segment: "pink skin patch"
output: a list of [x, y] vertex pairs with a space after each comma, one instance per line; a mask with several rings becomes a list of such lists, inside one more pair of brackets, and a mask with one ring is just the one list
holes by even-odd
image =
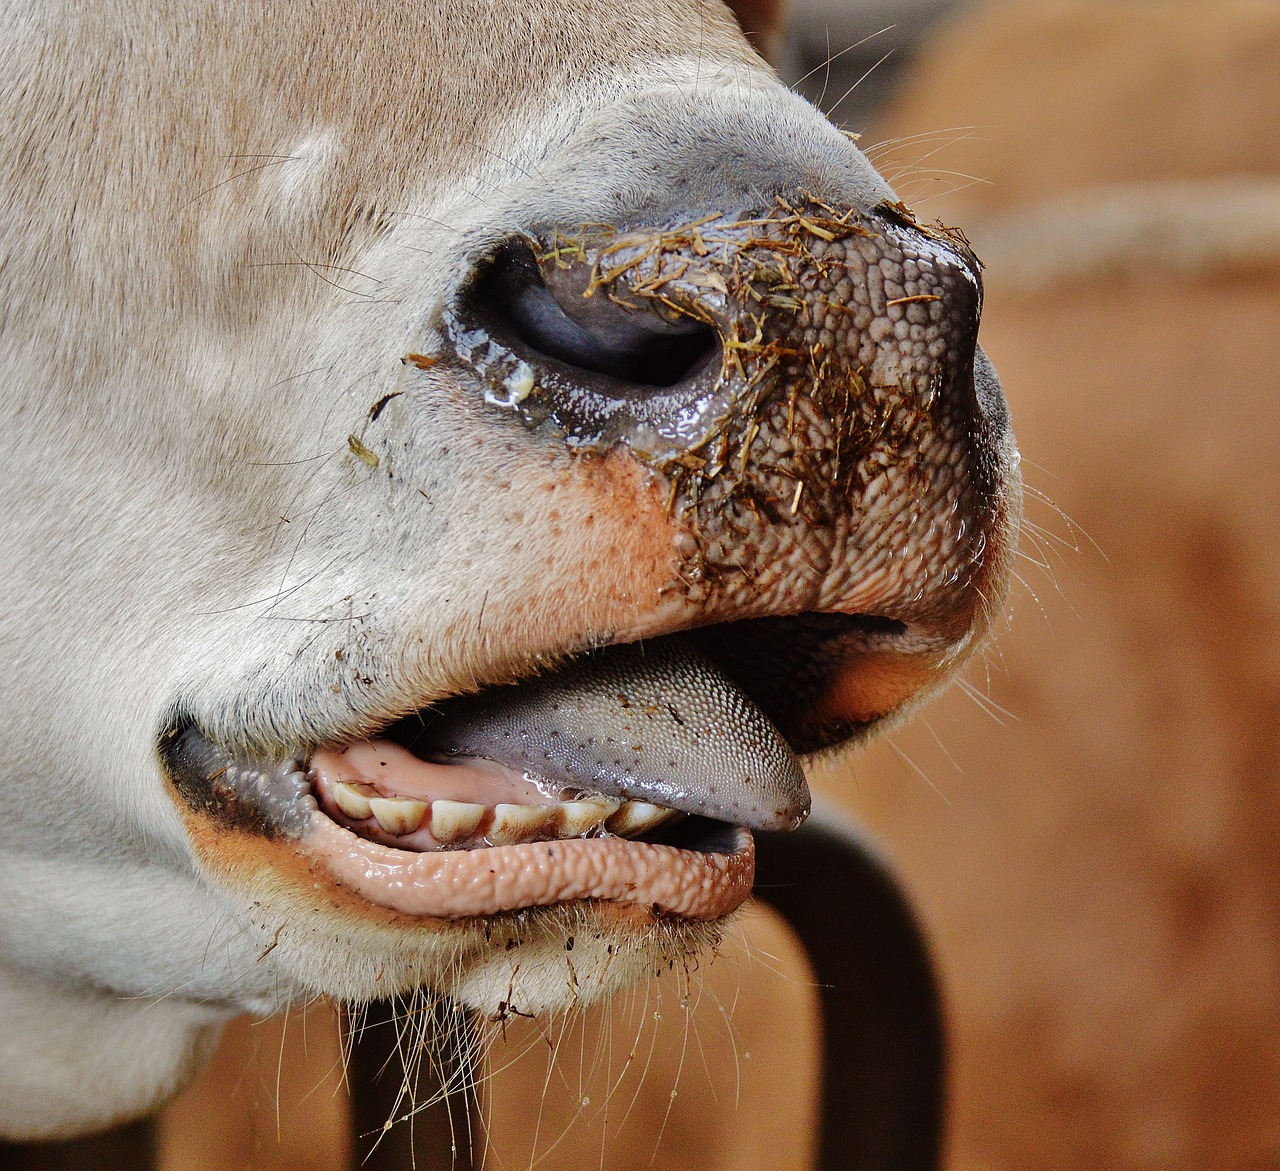
[[312, 783], [323, 810], [313, 814], [302, 844], [344, 886], [373, 903], [412, 916], [455, 919], [584, 899], [599, 899], [641, 905], [688, 918], [712, 920], [734, 911], [750, 894], [754, 873], [754, 843], [748, 830], [739, 828], [732, 853], [712, 854], [607, 835], [493, 846], [473, 839], [463, 849], [443, 847], [431, 834], [429, 815], [420, 827], [402, 836], [387, 833], [373, 820], [350, 816], [337, 807], [338, 786], [360, 786], [367, 793], [420, 801], [433, 810], [436, 801], [488, 806], [554, 804], [560, 793], [511, 769], [482, 760], [445, 763], [423, 761], [392, 741], [362, 741], [345, 751], [321, 750], [312, 758]]

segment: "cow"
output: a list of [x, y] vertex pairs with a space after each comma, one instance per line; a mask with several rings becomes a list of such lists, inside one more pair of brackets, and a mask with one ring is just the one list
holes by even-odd
[[3, 144], [6, 602], [4, 903], [0, 918], [0, 1135], [28, 1141], [88, 1133], [153, 1111], [202, 1066], [226, 1020], [324, 995], [355, 1004], [420, 988], [491, 1015], [539, 1013], [599, 998], [709, 945], [752, 888], [754, 832], [794, 829], [810, 808], [801, 759], [871, 737], [946, 683], [998, 616], [1020, 517], [1018, 461], [998, 380], [977, 343], [982, 268], [960, 232], [915, 218], [849, 139], [779, 81], [716, 0], [524, 3], [94, 6], [55, 2], [8, 8]]

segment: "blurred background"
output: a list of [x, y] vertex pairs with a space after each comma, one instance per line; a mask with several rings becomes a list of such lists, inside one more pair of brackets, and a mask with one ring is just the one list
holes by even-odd
[[[824, 774], [820, 786], [887, 841], [936, 946], [954, 1039], [948, 1167], [970, 1171], [992, 1168], [1256, 1168], [1280, 1166], [1280, 543], [1280, 5], [1233, 0], [1028, 0], [945, 5], [850, 5], [837, 33], [836, 0], [799, 4], [785, 65], [816, 101], [823, 94], [920, 217], [961, 225], [987, 266], [982, 341], [1002, 376], [1023, 454], [1028, 518], [1007, 627], [969, 678], [892, 739]], [[868, 38], [825, 71], [828, 37], [832, 50]], [[843, 98], [891, 41], [894, 55]]]
[[[819, 773], [814, 786], [871, 828], [897, 863], [935, 949], [953, 1040], [946, 1166], [954, 1171], [1206, 1168], [1240, 1171], [1280, 1165], [1280, 408], [1280, 6], [1270, 2], [1158, 0], [796, 0], [778, 62], [785, 78], [854, 133], [921, 219], [961, 225], [987, 266], [982, 341], [1002, 375], [1024, 457], [1028, 516], [1007, 625], [964, 681], [885, 743]], [[816, 990], [784, 926], [763, 911], [751, 914], [706, 971], [667, 979], [568, 1029], [522, 1023], [495, 1041], [490, 1168], [805, 1168], [812, 1157]], [[346, 1156], [342, 1083], [331, 1013], [236, 1028], [215, 1069], [170, 1113], [164, 1134], [167, 1167], [339, 1167]], [[236, 1126], [211, 1122], [213, 1101], [232, 1103]]]
[[825, 112], [833, 121], [855, 132], [865, 131], [891, 101], [930, 34], [943, 19], [966, 6], [962, 0], [792, 0], [786, 7], [786, 30], [773, 59], [784, 80]]

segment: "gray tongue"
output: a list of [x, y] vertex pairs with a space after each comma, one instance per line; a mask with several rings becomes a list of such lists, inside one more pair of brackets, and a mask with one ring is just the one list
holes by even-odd
[[808, 814], [811, 802], [803, 773], [789, 746], [763, 712], [726, 676], [684, 642], [669, 637], [653, 643], [624, 645], [588, 655], [553, 674], [451, 702], [424, 733], [432, 751], [481, 757], [544, 776], [555, 783], [625, 799], [645, 801], [762, 830], [794, 830]]

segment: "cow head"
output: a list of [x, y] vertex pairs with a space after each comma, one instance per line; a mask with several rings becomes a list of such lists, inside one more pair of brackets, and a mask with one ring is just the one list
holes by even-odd
[[794, 827], [809, 805], [797, 757], [871, 734], [943, 682], [982, 639], [1001, 598], [1017, 517], [1017, 465], [997, 381], [976, 343], [981, 267], [959, 234], [918, 224], [846, 136], [783, 87], [717, 3], [495, 5], [464, 0], [446, 7], [360, 4], [113, 11], [54, 3], [10, 18], [14, 71], [4, 116], [9, 577], [5, 876], [0, 997], [22, 1018], [2, 1044], [43, 1055], [13, 1077], [9, 1134], [64, 1132], [148, 1108], [180, 1079], [220, 1020], [318, 993], [359, 1000], [422, 986], [480, 1007], [536, 1010], [603, 993], [701, 945], [751, 888], [751, 831]]

